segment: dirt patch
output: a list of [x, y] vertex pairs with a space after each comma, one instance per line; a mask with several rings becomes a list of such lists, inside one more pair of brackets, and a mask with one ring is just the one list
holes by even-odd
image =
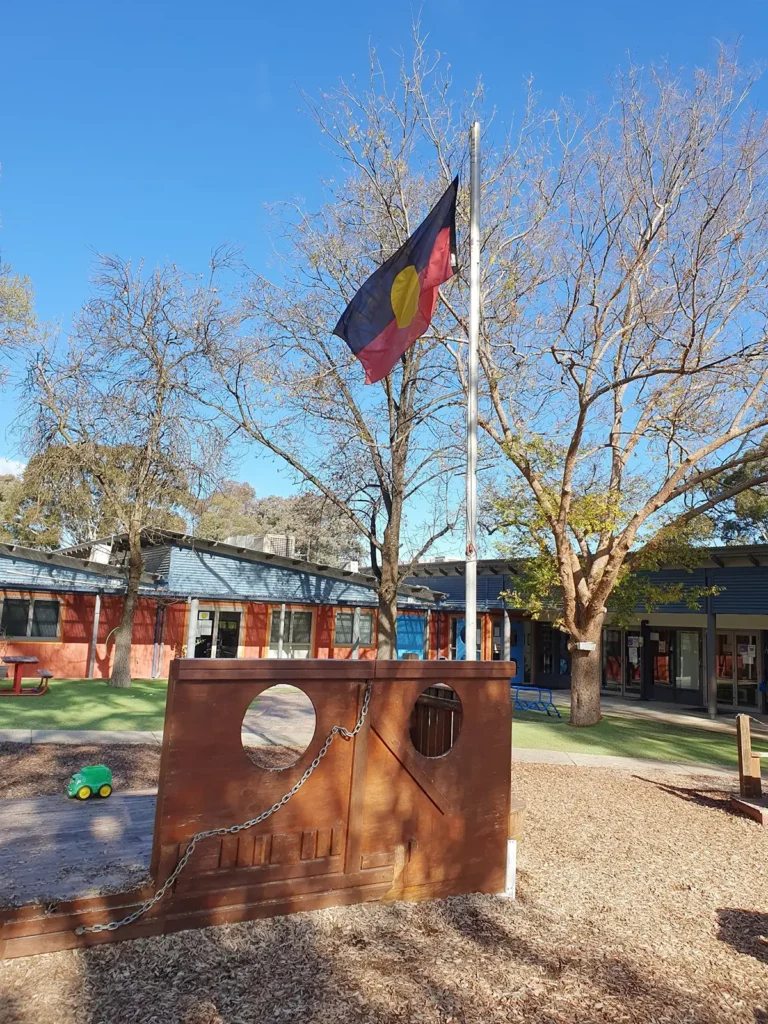
[[[35, 796], [57, 795], [65, 791], [70, 776], [85, 765], [106, 764], [112, 771], [115, 791], [139, 790], [155, 788], [158, 783], [161, 747], [157, 745], [73, 745], [0, 743], [0, 798], [23, 798]], [[279, 770], [293, 765], [304, 752], [290, 746], [244, 747], [249, 757], [257, 766], [273, 770]]]
[[106, 764], [112, 771], [115, 791], [149, 789], [157, 786], [160, 760], [160, 747], [156, 745], [115, 745], [111, 746], [91, 745], [18, 744], [2, 743], [0, 747], [0, 798], [14, 798], [53, 795], [65, 792], [69, 777], [85, 765]]
[[513, 902], [490, 896], [472, 896], [415, 905], [362, 905], [133, 942], [0, 964], [0, 1016], [7, 1023], [137, 1024], [276, 1024], [291, 1021], [337, 1024], [362, 1021], [378, 1024], [599, 1024], [766, 1024], [768, 1020], [768, 960], [765, 955], [767, 830], [729, 812], [720, 781], [644, 772], [642, 777], [600, 769], [515, 764], [514, 789], [527, 800], [529, 809], [520, 851], [519, 899]]
[[304, 751], [297, 747], [275, 745], [277, 746], [259, 747], [245, 746], [244, 751], [255, 766], [271, 770], [280, 770], [291, 766], [296, 763]]

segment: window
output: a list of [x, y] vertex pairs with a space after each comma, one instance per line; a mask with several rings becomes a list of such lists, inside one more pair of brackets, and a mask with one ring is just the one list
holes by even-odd
[[0, 618], [0, 633], [9, 638], [33, 638], [56, 639], [58, 635], [59, 613], [59, 602], [55, 600], [6, 598], [2, 601], [2, 614]]
[[[270, 632], [269, 657], [300, 658], [309, 658], [311, 654], [312, 612], [287, 609], [282, 610], [278, 607], [272, 609]], [[283, 623], [282, 638], [282, 646], [280, 633], [281, 619]]]
[[[335, 617], [335, 625], [334, 646], [352, 646], [353, 636], [354, 611], [337, 611]], [[368, 647], [372, 645], [373, 631], [373, 612], [361, 610], [359, 616], [359, 646]]]
[[691, 631], [679, 631], [678, 636], [678, 668], [676, 682], [678, 688], [683, 689], [698, 690], [700, 685], [700, 668], [699, 633]]

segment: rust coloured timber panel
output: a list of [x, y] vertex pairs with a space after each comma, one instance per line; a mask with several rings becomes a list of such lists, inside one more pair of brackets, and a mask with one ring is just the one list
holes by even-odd
[[[511, 716], [507, 665], [490, 662], [178, 660], [171, 665], [153, 847], [152, 872], [156, 885], [168, 877], [192, 835], [199, 831], [227, 827], [254, 817], [279, 800], [303, 774], [335, 724], [352, 729], [360, 712], [367, 683], [373, 684], [368, 718], [351, 742], [337, 736], [316, 771], [292, 799], [270, 818], [244, 832], [213, 837], [201, 842], [172, 891], [146, 917], [118, 932], [76, 936], [76, 924], [120, 919], [140, 898], [137, 894], [87, 899], [51, 907], [0, 911], [0, 942], [6, 957], [167, 932], [327, 906], [382, 899], [425, 899], [472, 891], [503, 891], [510, 797]], [[255, 766], [242, 750], [240, 731], [244, 712], [263, 689], [279, 683], [296, 685], [308, 695], [316, 711], [316, 730], [307, 750], [293, 767], [270, 771]], [[445, 683], [461, 703], [461, 724], [453, 748], [440, 757], [425, 757], [414, 748], [410, 734], [415, 702], [423, 690]], [[423, 748], [431, 752], [445, 739], [445, 723], [436, 716], [440, 737], [425, 736]]]

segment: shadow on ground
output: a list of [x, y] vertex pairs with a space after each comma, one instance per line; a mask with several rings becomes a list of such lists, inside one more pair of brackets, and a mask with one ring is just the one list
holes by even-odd
[[718, 911], [718, 938], [733, 947], [737, 952], [753, 957], [761, 963], [768, 964], [768, 914], [747, 910], [725, 908]]
[[668, 794], [690, 803], [709, 809], [721, 811], [739, 818], [744, 817], [733, 809], [730, 803], [731, 791], [721, 786], [714, 785], [690, 786], [680, 786], [669, 783], [663, 783], [651, 778], [638, 775], [633, 775], [637, 780], [647, 783]]
[[[418, 905], [360, 906], [95, 948], [78, 958], [83, 979], [76, 986], [77, 1007], [56, 1006], [58, 1017], [41, 1015], [33, 1001], [8, 1001], [4, 1020], [9, 1024], [47, 1024], [51, 1021], [177, 1024], [281, 1024], [286, 1020], [330, 1024], [366, 1021], [375, 1024], [487, 1024], [582, 1024], [587, 1021], [661, 1022], [723, 1024], [719, 1011], [655, 973], [651, 962], [645, 972], [605, 945], [579, 949], [553, 942], [542, 916], [536, 939], [523, 933], [522, 915], [532, 910], [494, 897], [462, 897]], [[66, 957], [54, 964], [57, 971], [65, 968]]]

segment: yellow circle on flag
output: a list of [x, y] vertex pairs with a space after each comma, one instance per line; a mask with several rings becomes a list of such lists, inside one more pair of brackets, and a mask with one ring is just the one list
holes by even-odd
[[396, 318], [398, 328], [404, 328], [409, 326], [417, 312], [420, 293], [420, 284], [418, 274], [414, 266], [409, 264], [394, 279], [391, 289], [391, 305]]

